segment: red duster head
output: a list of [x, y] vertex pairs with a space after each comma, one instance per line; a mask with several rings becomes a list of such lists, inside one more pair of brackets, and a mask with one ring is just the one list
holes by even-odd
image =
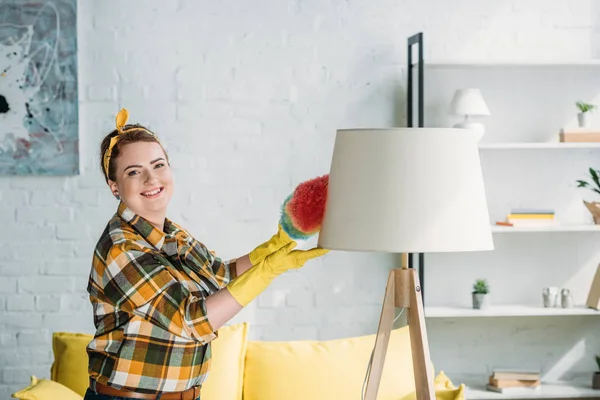
[[286, 232], [294, 239], [304, 239], [318, 232], [320, 229], [324, 214], [327, 197], [328, 181], [329, 175], [322, 176], [306, 181], [297, 186], [293, 193], [285, 202], [282, 208], [282, 215], [280, 223]]

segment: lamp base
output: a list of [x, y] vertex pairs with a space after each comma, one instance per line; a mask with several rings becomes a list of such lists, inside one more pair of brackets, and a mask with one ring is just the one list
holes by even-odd
[[453, 127], [455, 128], [464, 129], [468, 129], [476, 131], [480, 136], [481, 138], [485, 132], [485, 126], [481, 123], [468, 120], [465, 120], [454, 125]]
[[386, 288], [378, 331], [376, 336], [371, 371], [367, 381], [365, 400], [376, 400], [381, 378], [387, 349], [394, 319], [395, 307], [408, 308], [408, 319], [416, 394], [417, 400], [436, 400], [433, 384], [433, 373], [430, 356], [418, 274], [415, 269], [402, 268], [390, 271]]

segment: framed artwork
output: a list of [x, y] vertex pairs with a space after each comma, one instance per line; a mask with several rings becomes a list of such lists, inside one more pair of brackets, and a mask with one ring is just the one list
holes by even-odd
[[79, 175], [77, 43], [77, 0], [0, 0], [0, 175]]

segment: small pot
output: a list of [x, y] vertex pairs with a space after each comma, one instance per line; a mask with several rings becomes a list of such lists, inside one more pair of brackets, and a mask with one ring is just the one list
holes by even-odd
[[594, 376], [593, 377], [592, 388], [595, 389], [599, 389], [600, 391], [600, 372], [595, 372]]
[[489, 307], [491, 299], [490, 298], [490, 294], [474, 293], [472, 293], [473, 308], [476, 309], [485, 309]]
[[587, 114], [589, 113], [583, 112], [577, 114], [578, 118], [579, 127], [584, 128], [586, 128], [588, 125], [588, 121]]
[[595, 224], [600, 225], [600, 202], [588, 202], [584, 201], [585, 206], [586, 206], [592, 215]]

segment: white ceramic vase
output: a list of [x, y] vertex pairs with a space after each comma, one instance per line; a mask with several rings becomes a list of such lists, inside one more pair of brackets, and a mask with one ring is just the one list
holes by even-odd
[[543, 303], [544, 307], [548, 308], [552, 308], [557, 306], [558, 302], [558, 288], [556, 287], [545, 287], [542, 292], [543, 296]]
[[581, 112], [577, 114], [578, 118], [579, 127], [584, 128], [586, 128], [588, 125], [588, 113], [585, 112]]

